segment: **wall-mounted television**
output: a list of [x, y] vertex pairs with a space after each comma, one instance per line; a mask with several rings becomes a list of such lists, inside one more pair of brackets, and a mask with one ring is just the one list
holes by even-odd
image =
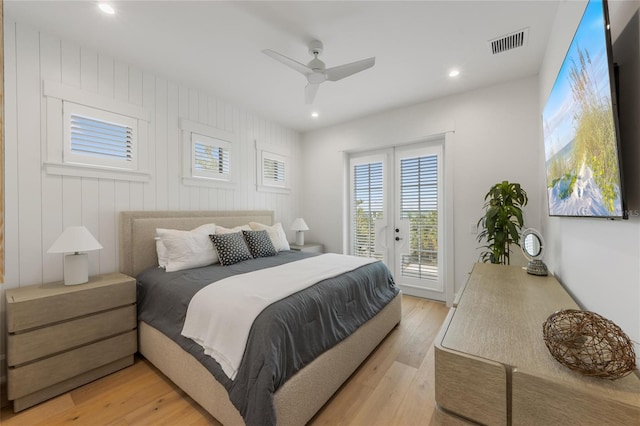
[[615, 85], [607, 4], [605, 0], [590, 0], [587, 6], [565, 57], [543, 111], [543, 129], [549, 215], [556, 216], [626, 218], [622, 178]]

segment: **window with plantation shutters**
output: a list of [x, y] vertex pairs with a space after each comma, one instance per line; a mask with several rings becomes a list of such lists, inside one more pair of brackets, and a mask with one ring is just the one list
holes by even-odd
[[408, 220], [410, 240], [408, 253], [402, 253], [402, 276], [414, 278], [438, 278], [438, 272], [438, 194], [439, 190], [438, 173], [438, 157], [433, 155], [413, 157], [400, 159], [400, 219]]
[[376, 250], [376, 228], [375, 224], [376, 220], [382, 220], [384, 216], [384, 161], [369, 161], [365, 160], [351, 160], [351, 192], [352, 196], [351, 203], [351, 228], [352, 232], [351, 241], [351, 253], [356, 256], [372, 257], [383, 261], [384, 253]]
[[65, 142], [63, 157], [65, 163], [133, 170], [137, 170], [137, 120], [134, 118], [94, 108], [65, 101], [63, 105]]
[[263, 159], [263, 182], [268, 185], [280, 186], [284, 186], [285, 182], [285, 162], [276, 158], [271, 158], [274, 156], [265, 156]]
[[199, 177], [223, 180], [230, 180], [230, 147], [228, 142], [202, 135], [195, 133], [191, 133], [192, 143], [192, 176]]
[[236, 134], [187, 119], [181, 118], [178, 123], [181, 130], [182, 146], [182, 184], [190, 186], [231, 189], [237, 185], [239, 169], [236, 162], [239, 157]]
[[70, 117], [71, 135], [70, 146], [72, 153], [76, 153], [124, 161], [132, 161], [133, 142], [132, 139], [132, 129], [125, 125], [121, 125], [78, 115], [72, 114]]
[[267, 192], [290, 193], [291, 172], [290, 167], [290, 158], [288, 148], [279, 145], [260, 143], [256, 140], [256, 148], [257, 160], [256, 162], [257, 190]]

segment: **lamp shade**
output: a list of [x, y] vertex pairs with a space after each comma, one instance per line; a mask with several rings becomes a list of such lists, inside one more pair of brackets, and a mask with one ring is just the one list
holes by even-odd
[[304, 231], [309, 230], [309, 228], [305, 222], [304, 219], [300, 218], [296, 218], [291, 227], [291, 230], [298, 231]]
[[72, 226], [65, 229], [63, 233], [58, 238], [49, 249], [47, 253], [74, 253], [102, 249], [102, 246], [84, 226]]

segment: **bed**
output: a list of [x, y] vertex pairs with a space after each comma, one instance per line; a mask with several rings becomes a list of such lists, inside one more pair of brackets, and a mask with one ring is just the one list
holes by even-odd
[[[399, 322], [401, 317], [401, 295], [399, 291], [380, 311], [346, 338], [307, 364], [275, 391], [273, 401], [278, 425], [302, 425], [307, 423], [363, 361]], [[274, 223], [273, 211], [135, 211], [121, 213], [119, 244], [120, 272], [134, 277], [157, 264], [155, 242], [156, 228], [188, 230], [210, 223], [229, 228], [254, 222], [270, 225]], [[245, 424], [244, 419], [231, 401], [226, 388], [197, 359], [160, 331], [143, 321], [139, 321], [139, 352], [214, 417], [225, 425]]]

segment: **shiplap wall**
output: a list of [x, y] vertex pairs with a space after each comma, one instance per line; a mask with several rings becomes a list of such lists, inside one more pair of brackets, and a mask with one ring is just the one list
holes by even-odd
[[[94, 51], [60, 40], [19, 23], [5, 22], [5, 155], [6, 209], [5, 214], [6, 268], [5, 281], [0, 290], [62, 279], [63, 255], [46, 254], [48, 249], [66, 226], [83, 224], [100, 241], [104, 248], [90, 253], [90, 274], [116, 271], [118, 266], [117, 231], [118, 212], [125, 210], [187, 210], [272, 209], [287, 230], [299, 211], [298, 187], [300, 150], [298, 133], [227, 103], [196, 89], [186, 87], [146, 71], [142, 71]], [[42, 80], [53, 80], [93, 93], [144, 107], [152, 113], [148, 129], [148, 169], [152, 177], [148, 183], [51, 175], [43, 171], [49, 133], [62, 131], [62, 121], [46, 122], [47, 103], [56, 101], [42, 96]], [[234, 160], [233, 167], [240, 167], [239, 180], [233, 190], [188, 186], [182, 184], [180, 117], [235, 133], [240, 157]], [[259, 142], [287, 148], [291, 156], [292, 189], [289, 194], [256, 191], [255, 140]]]

